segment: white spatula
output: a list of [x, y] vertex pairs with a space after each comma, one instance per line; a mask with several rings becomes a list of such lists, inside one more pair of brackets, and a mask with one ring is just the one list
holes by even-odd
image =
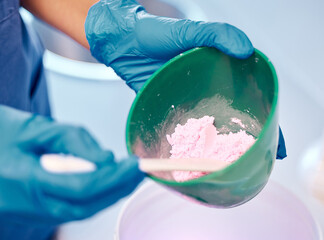
[[[212, 172], [221, 170], [225, 168], [231, 164], [231, 163], [226, 162], [213, 159], [196, 159], [192, 158], [188, 159], [163, 159], [146, 158], [142, 159], [139, 159], [139, 167], [142, 171], [146, 172], [163, 171], [191, 171]], [[41, 164], [44, 169], [50, 172], [57, 173], [75, 173], [90, 172], [95, 170], [96, 168], [95, 164], [87, 160], [72, 156], [68, 155], [54, 154], [46, 154], [41, 157]]]

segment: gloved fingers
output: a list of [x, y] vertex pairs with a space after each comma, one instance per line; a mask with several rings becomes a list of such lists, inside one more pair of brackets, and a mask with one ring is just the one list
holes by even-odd
[[229, 24], [225, 23], [198, 22], [192, 21], [186, 21], [179, 25], [179, 31], [178, 44], [183, 46], [183, 48], [188, 49], [195, 47], [200, 47], [204, 46], [209, 47], [214, 47], [218, 49], [228, 55], [238, 58], [243, 59], [248, 57], [253, 54], [254, 50], [253, 46], [249, 39], [242, 31], [235, 27]]
[[131, 193], [138, 185], [140, 181], [138, 180], [129, 182], [129, 184], [123, 185], [120, 191], [116, 191], [109, 193], [101, 195], [95, 198], [90, 200], [88, 199], [82, 202], [78, 201], [76, 202], [50, 196], [46, 196], [46, 203], [50, 208], [48, 208], [49, 214], [56, 219], [56, 222], [62, 223], [77, 220], [81, 220], [90, 217], [95, 214], [104, 209], [116, 203], [117, 201]]
[[45, 144], [46, 146], [46, 153], [60, 153], [73, 155], [98, 164], [105, 164], [106, 161], [110, 162], [114, 162], [114, 154], [110, 151], [106, 151], [101, 148], [96, 140], [90, 134], [87, 130], [81, 127], [64, 126], [56, 130], [58, 131], [51, 136]]
[[89, 173], [71, 174], [55, 174], [49, 173], [43, 170], [40, 170], [37, 175], [39, 180], [40, 188], [45, 196], [49, 196], [53, 198], [81, 203], [87, 201], [95, 201], [96, 198], [107, 194], [111, 196], [122, 194], [128, 194], [127, 187], [131, 182], [139, 183], [144, 177], [144, 173], [139, 170], [138, 165], [138, 160], [134, 157], [130, 157], [129, 159], [116, 163], [108, 163], [94, 171]]
[[[147, 57], [139, 55], [128, 55], [123, 57], [123, 61], [118, 60], [118, 67], [115, 67], [115, 61], [111, 62], [111, 66], [116, 69], [116, 73], [123, 79], [130, 79], [127, 81], [127, 85], [131, 88], [137, 93], [142, 87], [145, 83], [152, 75], [157, 70], [168, 60], [163, 61], [152, 59], [151, 61], [147, 62]], [[137, 71], [140, 67], [141, 71]], [[115, 54], [112, 54], [112, 58], [113, 56]]]
[[[156, 59], [161, 60], [165, 62], [184, 51], [189, 49], [192, 47], [184, 46], [178, 42], [182, 40], [179, 35], [179, 30], [183, 24], [184, 20], [172, 19], [174, 18], [157, 17], [153, 15], [145, 13], [140, 13], [142, 14], [138, 14], [138, 19], [136, 23], [134, 32], [134, 36], [130, 36], [137, 40], [130, 43], [135, 46], [136, 49], [129, 47], [135, 54], [140, 56], [142, 55], [148, 59]], [[138, 44], [137, 48], [134, 44]], [[139, 52], [135, 52], [138, 48]]]
[[38, 155], [49, 153], [55, 153], [70, 154], [99, 164], [105, 161], [112, 161], [114, 157], [111, 151], [103, 151], [97, 142], [90, 134], [87, 130], [81, 127], [78, 127], [60, 124], [50, 119], [44, 118], [40, 116], [33, 116], [24, 124], [23, 128], [25, 129], [19, 136], [19, 147], [27, 152], [32, 152]]
[[130, 88], [134, 90], [136, 94], [137, 94], [139, 90], [143, 87], [146, 81], [147, 80], [143, 80], [139, 81], [133, 81], [127, 82], [127, 84]]
[[41, 189], [39, 196], [43, 208], [47, 209], [50, 215], [55, 217], [57, 219], [63, 219], [63, 221], [67, 221], [86, 218], [92, 215], [98, 211], [111, 205], [123, 197], [131, 193], [144, 177], [144, 173], [139, 170], [137, 159], [133, 157], [115, 164], [116, 165], [107, 165], [91, 173], [79, 174], [52, 174], [44, 172], [38, 172], [40, 189]]
[[285, 142], [280, 125], [279, 128], [279, 138], [278, 143], [277, 156], [276, 158], [281, 160], [285, 158], [286, 157], [287, 157]]
[[149, 14], [141, 13], [137, 22], [135, 32], [136, 39], [142, 52], [147, 58], [158, 59], [166, 61], [179, 54], [195, 47], [213, 47], [218, 49], [226, 54], [239, 58], [248, 58], [254, 51], [253, 45], [245, 34], [237, 28], [229, 24], [213, 22], [203, 22], [187, 20], [181, 20], [169, 18], [157, 17]]

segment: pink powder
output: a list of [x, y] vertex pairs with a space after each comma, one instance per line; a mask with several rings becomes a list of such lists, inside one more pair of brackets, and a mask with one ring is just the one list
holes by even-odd
[[[177, 125], [173, 134], [166, 136], [169, 143], [172, 147], [170, 152], [173, 159], [182, 158], [206, 158], [217, 159], [228, 162], [233, 162], [236, 160], [254, 144], [255, 140], [253, 136], [249, 135], [244, 131], [242, 130], [236, 133], [223, 134], [219, 134], [214, 125], [213, 126], [214, 118], [215, 117], [205, 116], [199, 119], [190, 118], [185, 125]], [[176, 171], [173, 171], [173, 176], [175, 180], [180, 182], [200, 177], [207, 174], [206, 172]]]

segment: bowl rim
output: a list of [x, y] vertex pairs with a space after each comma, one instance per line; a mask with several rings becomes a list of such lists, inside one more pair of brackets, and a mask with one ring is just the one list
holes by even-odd
[[[150, 174], [147, 174], [151, 179], [159, 183], [164, 184], [171, 186], [186, 186], [203, 182], [207, 180], [212, 179], [229, 171], [233, 168], [240, 162], [244, 159], [256, 148], [260, 145], [260, 140], [265, 134], [271, 123], [271, 122], [275, 115], [278, 102], [278, 78], [274, 67], [272, 63], [268, 57], [258, 49], [254, 48], [254, 52], [260, 56], [268, 65], [273, 76], [274, 86], [274, 95], [270, 111], [266, 121], [258, 137], [253, 145], [239, 158], [233, 163], [223, 169], [219, 171], [213, 172], [204, 176], [195, 179], [189, 180], [182, 182], [173, 181], [160, 178], [154, 176]], [[180, 60], [184, 57], [198, 51], [202, 51], [209, 47], [196, 47], [178, 55], [173, 58], [167, 62], [161, 67], [147, 80], [142, 88], [138, 92], [131, 106], [128, 116], [126, 126], [126, 142], [127, 150], [129, 154], [133, 154], [131, 150], [131, 145], [129, 141], [129, 131], [131, 120], [135, 107], [141, 96], [145, 91], [145, 90], [152, 82], [154, 78], [158, 75], [167, 67], [175, 62]]]

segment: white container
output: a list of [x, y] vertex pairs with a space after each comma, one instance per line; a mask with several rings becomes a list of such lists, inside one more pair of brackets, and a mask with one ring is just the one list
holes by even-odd
[[241, 206], [230, 209], [217, 209], [205, 207], [185, 200], [179, 197], [160, 186], [154, 183], [150, 183], [146, 184], [141, 188], [128, 200], [120, 214], [116, 229], [115, 240], [216, 240], [218, 239], [225, 240], [314, 240], [322, 239], [321, 233], [317, 224], [307, 209], [298, 198], [277, 183], [270, 182], [262, 192], [252, 200]]

